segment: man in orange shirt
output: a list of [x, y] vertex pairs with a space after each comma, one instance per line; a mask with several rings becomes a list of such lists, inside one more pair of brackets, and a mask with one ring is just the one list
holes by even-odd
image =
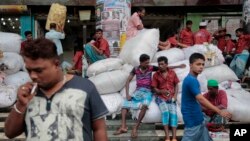
[[224, 28], [220, 28], [220, 29], [216, 31], [213, 35], [217, 41], [217, 45], [219, 49], [223, 52], [224, 52], [226, 44], [225, 36], [226, 34], [226, 29]]
[[236, 36], [239, 37], [237, 42], [236, 47], [235, 55], [231, 63], [230, 62], [230, 67], [235, 73], [238, 77], [238, 78], [242, 78], [244, 74], [244, 73], [248, 58], [249, 58], [249, 51], [250, 39], [250, 35], [244, 35], [244, 31], [243, 28], [239, 28], [234, 32], [236, 32]]
[[101, 29], [97, 29], [96, 32], [95, 36], [96, 40], [94, 43], [90, 43], [86, 45], [84, 49], [85, 51], [86, 58], [88, 59], [89, 63], [93, 63], [99, 60], [106, 59], [104, 58], [109, 58], [110, 56], [109, 44], [108, 44], [107, 40], [103, 38], [103, 30]]
[[130, 39], [131, 38], [136, 36], [139, 30], [142, 30], [144, 28], [143, 24], [141, 20], [145, 15], [145, 8], [139, 7], [141, 8], [138, 8], [136, 12], [132, 15], [128, 22], [126, 33], [126, 40]]
[[193, 34], [191, 29], [192, 27], [192, 21], [190, 20], [189, 19], [186, 23], [186, 28], [183, 29], [180, 33], [180, 43], [184, 44], [188, 46], [192, 46], [194, 43], [193, 38]]
[[177, 41], [177, 37], [178, 35], [176, 31], [173, 31], [170, 35], [165, 42], [159, 41], [158, 47], [160, 51], [163, 50], [167, 50], [174, 47], [179, 47], [184, 48], [188, 47], [188, 46]]
[[234, 56], [235, 44], [232, 40], [231, 38], [231, 34], [226, 34], [225, 37], [226, 44], [225, 48], [223, 52], [223, 56], [225, 57], [225, 63], [229, 66]]
[[206, 30], [207, 24], [207, 22], [200, 22], [199, 29], [199, 31], [194, 34], [194, 44], [202, 44], [206, 42], [209, 43], [212, 41], [212, 37], [210, 33]]
[[21, 43], [21, 53], [25, 45], [29, 42], [33, 40], [32, 33], [31, 31], [25, 31], [24, 34], [26, 38], [26, 40]]

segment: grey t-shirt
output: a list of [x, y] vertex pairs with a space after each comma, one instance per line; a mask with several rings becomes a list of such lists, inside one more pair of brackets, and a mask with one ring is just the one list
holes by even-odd
[[41, 91], [38, 91], [36, 96], [30, 101], [25, 117], [26, 129], [27, 137], [27, 141], [35, 140], [52, 141], [58, 140], [73, 141], [93, 141], [92, 132], [92, 121], [100, 118], [106, 115], [108, 111], [95, 87], [93, 83], [87, 79], [82, 78], [75, 75], [70, 81], [66, 82], [62, 88], [54, 95], [48, 100]]

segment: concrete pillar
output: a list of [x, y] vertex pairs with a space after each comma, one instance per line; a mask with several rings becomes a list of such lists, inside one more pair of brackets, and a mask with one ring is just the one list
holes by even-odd
[[243, 15], [242, 13], [244, 24], [244, 28], [247, 33], [250, 34], [250, 0], [244, 0], [243, 9]]
[[120, 36], [125, 34], [123, 33], [125, 33], [129, 17], [131, 16], [131, 1], [129, 0], [117, 1], [119, 0], [97, 0], [96, 11], [97, 20], [96, 23], [96, 28], [101, 28], [104, 32], [104, 36], [108, 41], [110, 46], [111, 56], [117, 56], [119, 52], [120, 48]]

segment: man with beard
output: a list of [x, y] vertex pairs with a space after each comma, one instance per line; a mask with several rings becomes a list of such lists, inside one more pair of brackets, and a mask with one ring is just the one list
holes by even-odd
[[145, 9], [141, 7], [139, 8], [138, 8], [136, 12], [132, 15], [128, 22], [126, 33], [126, 40], [127, 40], [131, 38], [136, 36], [139, 30], [142, 30], [144, 28], [143, 24], [141, 20], [145, 15]]
[[[208, 88], [208, 92], [204, 94], [204, 97], [211, 103], [218, 108], [222, 110], [227, 109], [228, 99], [227, 101], [227, 96], [225, 91], [221, 90], [218, 89], [218, 81], [211, 79], [212, 80], [208, 80], [207, 86]], [[225, 124], [226, 120], [226, 119], [214, 112], [204, 107], [203, 106], [203, 111], [205, 114], [205, 119], [208, 123], [208, 129], [214, 131], [219, 131], [224, 129], [223, 124]]]

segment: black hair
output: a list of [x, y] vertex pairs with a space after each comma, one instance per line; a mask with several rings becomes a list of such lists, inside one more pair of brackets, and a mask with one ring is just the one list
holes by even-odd
[[27, 43], [24, 47], [23, 52], [22, 50], [22, 55], [28, 58], [30, 58], [34, 60], [36, 60], [40, 58], [45, 59], [58, 59], [59, 61], [59, 57], [57, 53], [57, 49], [55, 44], [51, 40], [43, 38], [39, 38]]
[[203, 54], [199, 53], [194, 53], [190, 56], [189, 61], [189, 63], [192, 64], [198, 59], [201, 59], [205, 61], [205, 58]]
[[235, 33], [236, 32], [244, 32], [243, 28], [240, 28], [236, 29]]
[[228, 34], [224, 35], [231, 38], [231, 34]]
[[186, 23], [186, 25], [189, 25], [193, 23], [191, 20], [187, 20]]
[[136, 10], [136, 12], [141, 12], [146, 9], [143, 7], [138, 7]]
[[56, 25], [57, 27], [56, 23], [50, 23], [50, 29], [56, 29]]
[[162, 56], [158, 58], [157, 61], [158, 63], [162, 61], [164, 61], [167, 65], [168, 63], [168, 58], [164, 56]]
[[150, 59], [150, 56], [146, 54], [142, 54], [139, 59], [140, 62], [144, 62]]
[[96, 29], [96, 32], [103, 32], [103, 30], [101, 29]]
[[24, 33], [25, 37], [26, 37], [31, 34], [32, 36], [32, 32], [30, 31], [25, 31]]

